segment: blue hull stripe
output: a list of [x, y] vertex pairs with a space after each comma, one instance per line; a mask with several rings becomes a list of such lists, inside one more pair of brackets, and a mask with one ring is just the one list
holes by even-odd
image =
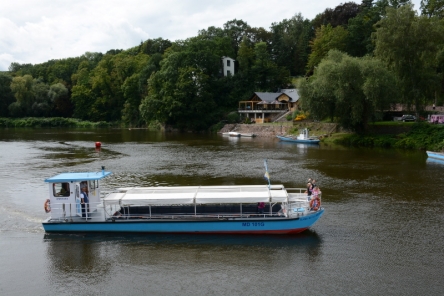
[[43, 227], [46, 232], [150, 232], [173, 233], [189, 233], [193, 232], [214, 233], [222, 233], [226, 232], [233, 233], [237, 232], [242, 233], [246, 232], [250, 233], [259, 232], [297, 232], [297, 230], [305, 230], [314, 224], [322, 215], [324, 211], [323, 209], [314, 214], [293, 219], [271, 220], [238, 220], [234, 221], [230, 220], [212, 221], [175, 221], [171, 220], [165, 221], [140, 221], [122, 220], [114, 222], [44, 222]]

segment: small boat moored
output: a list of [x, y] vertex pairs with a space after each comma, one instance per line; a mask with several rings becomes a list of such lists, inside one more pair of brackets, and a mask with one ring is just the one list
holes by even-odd
[[[45, 180], [49, 185], [50, 208], [45, 202], [45, 210], [49, 209], [51, 216], [42, 223], [44, 230], [49, 233], [57, 232], [66, 233], [107, 233], [111, 232], [124, 233], [208, 233], [231, 234], [244, 233], [259, 234], [289, 234], [302, 232], [312, 226], [322, 215], [324, 210], [320, 205], [321, 201], [320, 196], [316, 208], [309, 202], [304, 188], [287, 189], [282, 185], [186, 186], [172, 187], [138, 187], [120, 188], [100, 199], [100, 180], [112, 173], [103, 171], [101, 172], [71, 173], [60, 174]], [[82, 203], [81, 192], [87, 192], [89, 201], [87, 205]]]
[[429, 158], [432, 158], [442, 160], [444, 161], [444, 153], [438, 152], [426, 151], [427, 154]]
[[257, 135], [253, 133], [247, 133], [231, 132], [226, 132], [221, 134], [224, 136], [237, 137], [254, 137]]
[[283, 141], [290, 142], [300, 143], [311, 144], [319, 144], [320, 140], [318, 137], [311, 137], [309, 136], [309, 132], [307, 128], [306, 128], [301, 131], [301, 132], [297, 137], [285, 136], [281, 136], [277, 135], [276, 137]]

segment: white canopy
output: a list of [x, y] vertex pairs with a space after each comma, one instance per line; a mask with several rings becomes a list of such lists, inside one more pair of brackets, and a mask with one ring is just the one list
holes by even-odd
[[265, 185], [254, 185], [252, 186], [205, 186], [199, 187], [195, 186], [175, 187], [145, 187], [119, 188], [117, 193], [112, 193], [104, 198], [105, 204], [138, 205], [164, 205], [187, 204], [209, 204], [232, 203], [246, 203], [269, 202], [282, 202], [287, 201], [288, 194], [283, 185], [272, 185], [270, 189]]

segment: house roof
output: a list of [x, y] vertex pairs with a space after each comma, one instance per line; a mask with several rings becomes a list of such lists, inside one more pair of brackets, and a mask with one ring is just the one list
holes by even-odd
[[276, 100], [281, 94], [282, 93], [278, 93], [260, 92], [255, 92], [254, 94], [264, 102], [270, 103]]
[[270, 103], [273, 102], [278, 99], [278, 97], [284, 94], [290, 98], [290, 102], [297, 102], [299, 99], [299, 95], [297, 89], [282, 89], [281, 92], [272, 93], [270, 92], [255, 92], [254, 94], [260, 99], [264, 102]]
[[299, 100], [299, 95], [297, 89], [281, 89], [281, 92], [285, 94], [289, 97], [290, 97], [293, 102], [295, 102]]

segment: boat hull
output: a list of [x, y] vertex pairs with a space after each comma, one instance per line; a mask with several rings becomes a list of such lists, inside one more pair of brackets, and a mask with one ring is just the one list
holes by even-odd
[[319, 144], [320, 140], [318, 139], [300, 139], [292, 138], [281, 136], [275, 136], [278, 138], [283, 141], [290, 142], [298, 143], [309, 144]]
[[426, 151], [428, 156], [428, 157], [436, 159], [443, 160], [444, 162], [444, 153], [434, 152], [430, 151]]
[[225, 220], [201, 220], [197, 219], [192, 221], [186, 220], [154, 220], [150, 219], [124, 220], [117, 219], [113, 221], [89, 222], [55, 222], [48, 220], [42, 223], [44, 230], [49, 233], [151, 233], [191, 233], [214, 234], [293, 234], [301, 232], [309, 228], [323, 215], [324, 208], [314, 213], [296, 218], [268, 219], [247, 219]]

